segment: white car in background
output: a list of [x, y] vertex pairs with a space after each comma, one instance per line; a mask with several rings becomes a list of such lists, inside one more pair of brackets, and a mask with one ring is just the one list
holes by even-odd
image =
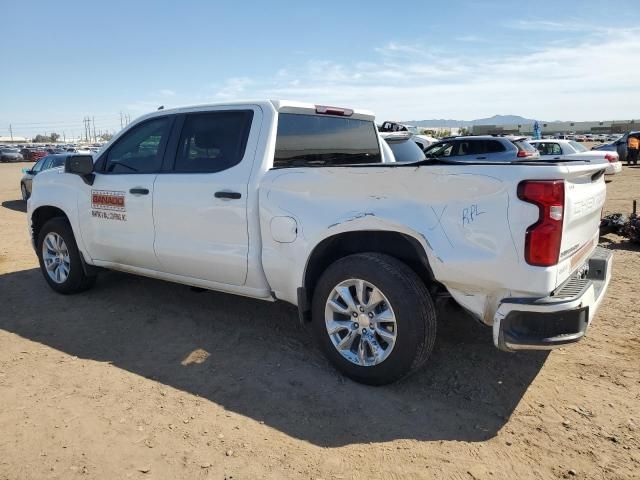
[[378, 128], [380, 132], [388, 133], [397, 132], [409, 132], [413, 135], [412, 140], [424, 151], [431, 145], [439, 140], [433, 137], [421, 134], [419, 130], [416, 126], [401, 124], [397, 122], [389, 121], [384, 121]]
[[609, 151], [589, 150], [581, 144], [572, 140], [533, 140], [528, 142], [539, 151], [541, 159], [549, 159], [558, 160], [562, 157], [569, 157], [573, 159], [580, 160], [608, 162], [607, 168], [605, 174], [610, 175], [616, 174], [622, 172], [622, 165], [616, 152]]

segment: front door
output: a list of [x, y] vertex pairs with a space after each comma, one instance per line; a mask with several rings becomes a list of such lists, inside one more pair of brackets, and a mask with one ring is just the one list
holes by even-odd
[[159, 117], [142, 122], [125, 133], [97, 160], [94, 184], [86, 186], [78, 201], [80, 216], [81, 235], [92, 259], [154, 270], [159, 270], [159, 264], [153, 249], [154, 234], [153, 213], [153, 194], [155, 178], [161, 166], [164, 150], [170, 129], [171, 117]]
[[243, 285], [246, 280], [249, 243], [247, 216], [248, 194], [257, 195], [256, 191], [249, 192], [248, 188], [262, 117], [260, 109], [252, 106], [238, 106], [233, 109], [219, 107], [187, 114], [177, 122], [183, 126], [170, 145], [175, 154], [166, 172], [159, 174], [156, 179], [154, 193], [155, 251], [165, 272], [227, 285]]

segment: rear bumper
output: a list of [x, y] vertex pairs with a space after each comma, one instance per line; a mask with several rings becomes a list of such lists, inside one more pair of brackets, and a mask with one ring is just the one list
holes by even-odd
[[607, 175], [611, 175], [620, 173], [622, 170], [622, 163], [619, 161], [615, 162], [610, 162], [606, 169], [605, 174]]
[[602, 248], [597, 247], [581, 269], [572, 277], [549, 296], [541, 298], [509, 298], [503, 299], [494, 317], [493, 331], [494, 343], [499, 349], [507, 351], [526, 350], [548, 350], [579, 341], [585, 334], [604, 296], [611, 278], [612, 252]]

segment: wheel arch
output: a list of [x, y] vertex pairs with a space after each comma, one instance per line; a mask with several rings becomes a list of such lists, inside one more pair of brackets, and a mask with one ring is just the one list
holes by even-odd
[[39, 234], [42, 228], [46, 223], [48, 221], [53, 218], [60, 217], [65, 219], [70, 223], [70, 219], [66, 213], [59, 207], [48, 205], [44, 205], [35, 209], [31, 215], [31, 232], [33, 243], [36, 246]]
[[315, 287], [320, 277], [329, 265], [343, 257], [357, 253], [372, 252], [387, 254], [407, 264], [422, 280], [428, 286], [439, 286], [436, 280], [425, 249], [417, 239], [408, 234], [395, 231], [373, 230], [359, 230], [339, 233], [328, 237], [319, 242], [313, 249], [308, 257], [303, 275], [302, 286], [298, 288], [297, 297], [300, 320], [304, 322], [310, 321], [311, 301]]

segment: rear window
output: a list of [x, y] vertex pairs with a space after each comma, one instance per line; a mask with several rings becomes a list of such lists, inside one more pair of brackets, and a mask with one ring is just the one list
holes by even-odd
[[513, 141], [513, 142], [520, 151], [525, 151], [530, 153], [534, 153], [537, 152], [536, 148], [527, 142], [523, 140], [516, 140], [518, 141]]
[[576, 151], [577, 152], [584, 152], [588, 151], [588, 149], [579, 143], [574, 141], [570, 141], [569, 143]]
[[403, 140], [399, 141], [387, 141], [392, 151], [397, 162], [403, 162], [401, 163], [422, 161], [426, 158], [424, 153], [416, 143], [412, 140]]
[[279, 115], [274, 162], [274, 167], [292, 167], [345, 165], [377, 163], [382, 162], [378, 141], [377, 131], [374, 123], [370, 121], [338, 117], [283, 113]]

